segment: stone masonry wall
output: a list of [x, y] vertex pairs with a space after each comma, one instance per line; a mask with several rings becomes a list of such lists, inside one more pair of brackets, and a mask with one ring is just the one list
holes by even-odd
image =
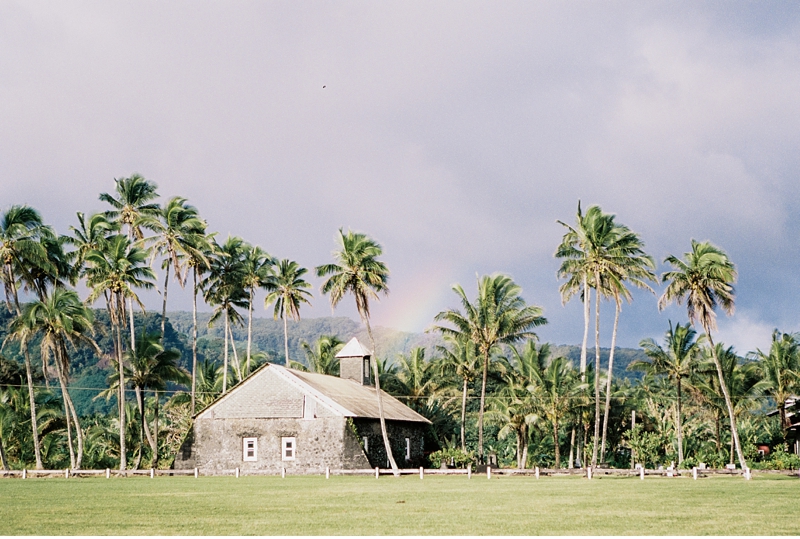
[[[427, 465], [424, 453], [425, 442], [424, 437], [425, 433], [428, 429], [426, 424], [390, 420], [386, 422], [388, 434], [393, 455], [399, 468], [415, 468]], [[363, 437], [367, 437], [367, 457], [371, 468], [377, 467], [384, 468], [388, 467], [387, 458], [380, 427], [380, 423], [378, 419], [356, 418], [353, 421], [363, 447]], [[406, 459], [406, 437], [410, 442], [411, 455], [409, 459]]]

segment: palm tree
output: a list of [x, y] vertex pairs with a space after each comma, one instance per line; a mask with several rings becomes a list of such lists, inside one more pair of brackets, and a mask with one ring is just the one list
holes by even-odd
[[474, 343], [468, 338], [445, 335], [446, 346], [437, 346], [436, 350], [440, 355], [440, 359], [437, 363], [438, 370], [441, 377], [455, 376], [461, 383], [460, 439], [462, 451], [466, 452], [466, 408], [469, 385], [475, 380], [479, 373], [481, 357]]
[[203, 256], [202, 250], [202, 240], [205, 236], [206, 223], [200, 218], [196, 208], [188, 204], [186, 199], [177, 196], [170, 199], [164, 207], [155, 215], [143, 215], [138, 222], [155, 232], [152, 247], [154, 256], [159, 253], [164, 255], [162, 266], [165, 272], [162, 300], [161, 339], [163, 344], [165, 330], [167, 301], [170, 272], [170, 268], [174, 268], [175, 277], [181, 287], [185, 286], [186, 277], [184, 260], [188, 257]]
[[706, 333], [730, 420], [732, 437], [741, 467], [744, 471], [747, 467], [737, 432], [734, 411], [711, 333], [712, 329], [716, 329], [716, 316], [714, 310], [719, 305], [729, 316], [734, 310], [734, 288], [732, 284], [736, 278], [735, 267], [724, 252], [710, 243], [691, 240], [692, 251], [684, 254], [683, 260], [671, 255], [664, 260], [675, 269], [662, 274], [662, 282], [669, 283], [658, 304], [660, 309], [675, 300], [679, 305], [686, 300], [688, 317], [691, 323], [699, 322]]
[[243, 277], [244, 241], [237, 237], [229, 237], [223, 246], [214, 245], [215, 254], [210, 258], [208, 274], [200, 286], [204, 291], [204, 298], [207, 303], [216, 306], [214, 313], [208, 323], [210, 327], [222, 317], [224, 321], [224, 352], [223, 383], [222, 390], [223, 394], [227, 392], [227, 381], [229, 344], [230, 326], [231, 322], [238, 324], [242, 324], [242, 317], [234, 308], [246, 308], [248, 297], [243, 287]]
[[[337, 335], [321, 335], [315, 343], [313, 348], [306, 342], [300, 343], [303, 349], [311, 372], [335, 376], [339, 376], [339, 361], [336, 355], [345, 344]], [[295, 362], [292, 362], [294, 368], [305, 367]]]
[[67, 240], [76, 247], [76, 256], [75, 265], [76, 271], [80, 273], [84, 270], [86, 255], [93, 250], [101, 250], [107, 237], [114, 233], [119, 231], [118, 225], [109, 221], [105, 213], [97, 213], [93, 214], [87, 219], [83, 212], [77, 212], [77, 215], [79, 224], [77, 228], [70, 226], [73, 236]]
[[209, 259], [216, 252], [214, 251], [216, 244], [213, 239], [215, 233], [209, 234], [197, 235], [192, 238], [193, 244], [193, 249], [188, 253], [186, 262], [192, 273], [192, 291], [193, 303], [192, 318], [193, 316], [192, 336], [191, 400], [190, 409], [192, 414], [196, 412], [197, 352], [197, 297], [200, 290], [198, 282], [198, 277], [206, 272], [210, 267], [210, 263]]
[[383, 262], [378, 260], [383, 251], [379, 244], [364, 234], [350, 231], [346, 234], [339, 228], [337, 239], [339, 247], [333, 254], [336, 263], [317, 266], [316, 271], [318, 277], [328, 277], [321, 287], [322, 294], [329, 294], [332, 309], [348, 294], [353, 294], [358, 312], [367, 330], [371, 345], [373, 357], [373, 367], [380, 424], [386, 453], [394, 475], [399, 476], [398, 468], [392, 453], [385, 422], [380, 385], [380, 378], [375, 343], [369, 322], [370, 316], [369, 300], [378, 300], [378, 293], [389, 294], [388, 284], [389, 270]]
[[424, 399], [431, 396], [436, 388], [436, 381], [434, 377], [434, 365], [426, 360], [424, 347], [413, 347], [408, 355], [399, 355], [398, 360], [398, 367], [397, 377], [401, 387], [401, 393], [404, 398], [399, 398], [413, 409], [419, 412], [424, 408]]
[[284, 325], [285, 365], [289, 366], [287, 318], [298, 322], [300, 318], [300, 306], [304, 303], [310, 305], [311, 293], [307, 290], [312, 285], [303, 279], [303, 275], [307, 273], [307, 269], [299, 266], [296, 262], [283, 258], [263, 282], [262, 286], [266, 289], [265, 308], [274, 303], [273, 317], [277, 320], [279, 316], [283, 321]]
[[570, 411], [572, 400], [578, 397], [583, 385], [578, 383], [579, 379], [575, 377], [572, 364], [565, 358], [561, 356], [549, 358], [549, 348], [546, 355], [542, 349], [538, 354], [540, 364], [544, 363], [544, 368], [540, 370], [540, 378], [534, 388], [538, 387], [537, 395], [541, 398], [542, 413], [552, 426], [555, 460], [555, 467], [560, 469], [560, 453], [559, 430], [562, 420]]
[[[13, 305], [17, 316], [21, 315], [17, 284], [17, 273], [24, 270], [25, 261], [34, 259], [40, 262], [46, 262], [46, 252], [42, 245], [37, 241], [44, 227], [41, 217], [36, 210], [28, 206], [13, 206], [0, 218], [0, 262], [2, 266], [0, 277], [4, 285], [6, 305], [10, 311]], [[21, 334], [20, 346], [24, 357], [28, 390], [33, 441], [37, 469], [43, 469], [38, 431], [31, 362], [28, 345], [29, 339]]]
[[245, 370], [249, 372], [251, 367], [252, 324], [255, 289], [260, 287], [264, 287], [266, 281], [270, 273], [271, 268], [275, 262], [274, 258], [257, 246], [247, 246], [243, 262], [243, 267], [244, 277], [243, 284], [248, 293], [248, 327], [247, 346]]
[[777, 405], [780, 418], [781, 427], [786, 435], [791, 425], [786, 412], [787, 400], [800, 392], [800, 343], [796, 334], [780, 333], [777, 329], [773, 332], [771, 346], [767, 354], [758, 349], [755, 356], [760, 362], [766, 388], [766, 393], [774, 399]]
[[690, 378], [694, 373], [700, 353], [699, 343], [695, 340], [696, 332], [688, 325], [677, 324], [673, 330], [671, 321], [664, 338], [664, 349], [651, 338], [642, 340], [640, 344], [649, 360], [635, 360], [627, 367], [632, 370], [638, 370], [658, 375], [665, 375], [676, 384], [677, 396], [677, 403], [676, 424], [678, 452], [678, 465], [682, 464], [684, 459], [683, 448], [682, 417], [682, 381]]
[[[143, 240], [144, 236], [143, 230], [143, 218], [158, 218], [161, 211], [159, 205], [153, 202], [158, 196], [156, 183], [145, 180], [140, 174], [134, 174], [128, 178], [115, 179], [117, 197], [107, 193], [103, 193], [99, 196], [100, 200], [108, 203], [114, 208], [105, 212], [106, 217], [112, 222], [127, 226], [127, 231], [129, 239]], [[152, 221], [148, 219], [144, 222], [145, 227], [151, 225]]]
[[[184, 383], [189, 381], [189, 375], [178, 364], [181, 353], [173, 349], [165, 349], [161, 343], [162, 337], [155, 333], [146, 333], [141, 335], [136, 345], [136, 354], [128, 354], [127, 360], [130, 367], [128, 378], [134, 388], [141, 421], [140, 430], [140, 438], [146, 438], [151, 447], [152, 455], [152, 467], [158, 467], [158, 392], [166, 389], [167, 382]], [[145, 419], [145, 412], [143, 392], [149, 389], [155, 391], [155, 425], [152, 435]]]
[[100, 250], [92, 250], [85, 256], [88, 266], [86, 270], [87, 284], [92, 290], [87, 301], [91, 304], [102, 295], [105, 299], [114, 334], [116, 355], [119, 377], [119, 395], [118, 399], [120, 436], [120, 470], [126, 470], [127, 460], [125, 449], [125, 390], [122, 334], [122, 326], [125, 321], [125, 299], [129, 299], [129, 314], [131, 330], [130, 348], [134, 346], [132, 301], [136, 301], [140, 308], [145, 309], [134, 290], [139, 289], [150, 289], [154, 286], [152, 282], [155, 276], [150, 268], [145, 265], [147, 255], [145, 251], [131, 243], [128, 237], [120, 235], [112, 235]]
[[[64, 403], [71, 467], [81, 469], [83, 454], [83, 436], [78, 416], [68, 390], [71, 363], [67, 347], [67, 342], [74, 347], [79, 343], [89, 344], [100, 354], [100, 349], [91, 337], [93, 330], [93, 312], [83, 304], [75, 291], [55, 287], [44, 301], [40, 300], [27, 305], [20, 316], [11, 324], [14, 330], [24, 327], [32, 333], [40, 333], [43, 338], [40, 345], [43, 365], [49, 356], [54, 360]], [[72, 445], [71, 420], [74, 425], [77, 442], [77, 459]]]
[[485, 404], [486, 385], [491, 353], [499, 344], [511, 344], [527, 338], [537, 338], [531, 329], [546, 323], [540, 307], [526, 304], [520, 295], [521, 289], [509, 276], [498, 274], [478, 278], [478, 295], [472, 304], [462, 287], [458, 284], [453, 287], [461, 302], [465, 314], [452, 309], [438, 313], [434, 320], [447, 322], [455, 327], [436, 326], [432, 329], [457, 338], [468, 339], [474, 343], [483, 359], [482, 381], [478, 425], [479, 435], [478, 450], [479, 458], [483, 460], [483, 419]]

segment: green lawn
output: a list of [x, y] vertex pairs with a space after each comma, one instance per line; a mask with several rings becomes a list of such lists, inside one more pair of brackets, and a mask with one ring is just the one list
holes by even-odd
[[791, 477], [759, 476], [748, 482], [738, 477], [692, 478], [597, 478], [591, 481], [578, 477], [494, 477], [490, 480], [476, 475], [470, 480], [463, 476], [393, 477], [314, 477], [163, 477], [0, 480], [0, 535], [155, 535], [223, 535], [485, 535], [686, 534], [763, 535], [796, 534], [798, 529], [800, 480]]

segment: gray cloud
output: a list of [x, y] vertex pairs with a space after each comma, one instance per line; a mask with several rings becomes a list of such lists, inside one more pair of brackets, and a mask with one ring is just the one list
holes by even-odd
[[[0, 4], [0, 206], [26, 202], [36, 206], [61, 232], [74, 222], [74, 212], [102, 210], [97, 194], [114, 188], [112, 179], [138, 171], [159, 184], [162, 196], [188, 196], [222, 237], [233, 233], [310, 267], [328, 260], [337, 227], [364, 230], [383, 243], [392, 273], [392, 293], [373, 308], [376, 323], [422, 330], [439, 310], [456, 304], [448, 286], [458, 281], [471, 291], [476, 273], [508, 271], [523, 285], [528, 299], [544, 305], [551, 324], [540, 332], [543, 338], [578, 343], [583, 332], [580, 306], [560, 304], [552, 254], [563, 232], [556, 219], [572, 221], [577, 202], [596, 203], [642, 234], [655, 258], [688, 250], [690, 238], [709, 239], [727, 249], [739, 267], [739, 315], [720, 322], [724, 337], [749, 348], [766, 326], [797, 330], [798, 201], [799, 45], [800, 11], [789, 3], [498, 3], [398, 2], [389, 5], [357, 2], [304, 5], [293, 3], [21, 3]], [[653, 297], [643, 292], [623, 313], [620, 343], [634, 346], [642, 337], [662, 335], [667, 319], [684, 319], [679, 307], [658, 314]], [[325, 298], [317, 298], [309, 316], [329, 314]], [[189, 294], [175, 294], [175, 307], [189, 307]]]

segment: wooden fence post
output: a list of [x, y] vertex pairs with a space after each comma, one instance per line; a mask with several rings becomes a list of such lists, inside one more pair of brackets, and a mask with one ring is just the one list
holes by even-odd
[[697, 468], [695, 467], [693, 467], [692, 470], [693, 479], [696, 480], [697, 480], [698, 476], [697, 472]]
[[22, 476], [23, 479], [26, 479], [27, 477], [27, 470], [25, 469], [23, 469]]
[[642, 467], [640, 467], [640, 479], [643, 480], [644, 480], [645, 474], [645, 469], [642, 465]]
[[540, 470], [538, 466], [536, 466], [535, 469], [535, 478], [538, 480], [540, 476]]
[[240, 474], [240, 470], [237, 466], [235, 469], [235, 477], [238, 478], [239, 478]]
[[154, 470], [152, 467], [150, 470], [150, 478], [153, 479], [154, 477]]
[[592, 466], [588, 466], [587, 469], [587, 477], [590, 481], [592, 478]]
[[69, 479], [69, 468], [66, 468], [65, 471], [65, 478]]
[[491, 479], [491, 466], [489, 465], [487, 465], [487, 479]]
[[326, 479], [329, 479], [330, 475], [330, 467], [328, 466], [326, 466]]
[[375, 478], [378, 479], [379, 477], [379, 469], [376, 465], [375, 472]]
[[751, 473], [749, 468], [745, 468], [744, 473], [744, 477], [746, 480], [750, 480], [751, 478]]
[[420, 480], [424, 478], [424, 470], [422, 466], [419, 469]]
[[106, 479], [109, 479], [110, 477], [110, 469], [108, 468], [106, 468]]
[[470, 463], [467, 470], [468, 479], [471, 479], [472, 472], [471, 467], [471, 463]]
[[196, 466], [194, 469], [194, 477], [197, 479], [199, 476], [198, 472], [198, 468]]
[[281, 470], [281, 477], [285, 479], [286, 471], [285, 467], [282, 467]]

